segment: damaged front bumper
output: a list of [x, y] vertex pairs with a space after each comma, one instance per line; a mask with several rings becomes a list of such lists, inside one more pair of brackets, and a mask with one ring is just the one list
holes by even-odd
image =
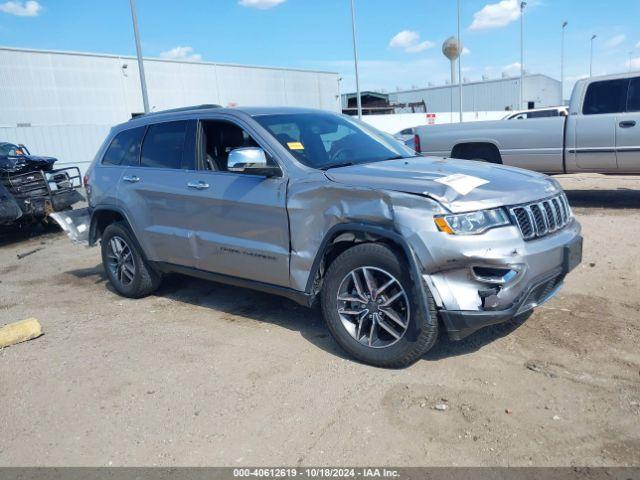
[[45, 219], [50, 213], [68, 209], [73, 205], [84, 200], [79, 190], [82, 185], [80, 172], [77, 166], [49, 171], [41, 170], [13, 174], [8, 172], [0, 176], [4, 188], [13, 198], [21, 213], [20, 217], [26, 219]]
[[[582, 241], [580, 226], [574, 219], [567, 227], [546, 237], [531, 241], [524, 241], [515, 228], [495, 229], [487, 235], [455, 238], [455, 246], [447, 245], [446, 250], [437, 253], [449, 259], [447, 267], [434, 273], [423, 275], [424, 282], [432, 293], [439, 308], [439, 315], [451, 339], [459, 340], [486, 326], [501, 323], [521, 315], [546, 302], [558, 292], [566, 275], [580, 263], [582, 258]], [[455, 257], [451, 248], [457, 250]]]

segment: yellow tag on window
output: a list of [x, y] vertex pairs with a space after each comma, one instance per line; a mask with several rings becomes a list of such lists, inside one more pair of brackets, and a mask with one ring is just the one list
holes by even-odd
[[304, 147], [302, 143], [298, 142], [288, 142], [287, 145], [290, 150], [304, 150]]

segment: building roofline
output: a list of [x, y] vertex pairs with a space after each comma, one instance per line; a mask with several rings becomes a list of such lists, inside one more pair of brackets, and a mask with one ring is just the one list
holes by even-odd
[[[418, 92], [428, 90], [448, 89], [452, 87], [458, 88], [458, 83], [454, 84], [441, 85], [433, 86], [429, 86], [413, 89], [403, 90], [388, 92], [389, 95]], [[516, 81], [520, 79], [519, 75], [514, 77], [498, 78], [468, 82], [462, 84], [463, 87], [470, 85], [486, 84], [491, 83], [496, 83], [510, 81]], [[560, 83], [560, 81], [541, 73], [533, 73], [531, 74], [526, 74], [524, 78], [539, 77], [544, 77], [553, 81]]]
[[[144, 61], [172, 63], [195, 65], [202, 65], [232, 67], [238, 67], [271, 70], [279, 70], [299, 72], [338, 75], [340, 74], [336, 72], [317, 70], [311, 70], [296, 68], [268, 66], [250, 65], [230, 63], [202, 61], [196, 61], [180, 59], [168, 59], [156, 57], [144, 57]], [[7, 51], [44, 54], [52, 54], [74, 56], [96, 57], [103, 58], [124, 59], [137, 61], [137, 57], [129, 55], [106, 54], [101, 53], [40, 49], [0, 46], [0, 51]]]

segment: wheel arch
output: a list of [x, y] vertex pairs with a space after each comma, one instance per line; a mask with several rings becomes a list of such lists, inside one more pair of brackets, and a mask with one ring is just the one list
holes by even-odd
[[120, 208], [113, 206], [100, 206], [93, 209], [91, 217], [89, 236], [89, 245], [94, 246], [100, 238], [105, 228], [110, 224], [115, 222], [122, 221], [126, 223], [130, 229], [132, 228], [125, 212]]
[[[418, 287], [420, 305], [424, 311], [428, 311], [428, 301], [424, 283], [422, 279], [422, 270], [412, 248], [404, 237], [397, 232], [385, 226], [363, 223], [345, 223], [335, 225], [327, 231], [316, 254], [307, 282], [305, 291], [313, 298], [319, 293], [318, 283], [321, 282], [323, 273], [338, 255], [353, 245], [370, 242], [384, 242], [397, 250], [403, 255], [409, 266], [411, 279]], [[325, 263], [329, 258], [329, 264]]]
[[488, 140], [475, 140], [473, 141], [466, 141], [458, 143], [451, 149], [451, 158], [456, 158], [460, 159], [473, 160], [479, 158], [494, 163], [501, 164], [503, 163], [499, 145], [492, 141]]

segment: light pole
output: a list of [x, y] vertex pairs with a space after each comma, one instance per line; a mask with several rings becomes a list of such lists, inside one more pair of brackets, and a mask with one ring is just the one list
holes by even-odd
[[597, 35], [595, 34], [591, 36], [590, 55], [590, 72], [589, 76], [591, 77], [593, 74], [593, 57], [594, 41], [597, 37]]
[[462, 53], [462, 49], [463, 49], [461, 40], [460, 15], [460, 0], [457, 0], [457, 37], [460, 50], [460, 54], [458, 58], [458, 71], [459, 93], [459, 122], [462, 124], [463, 120], [462, 97], [463, 99], [462, 90], [462, 69], [461, 65]]
[[561, 103], [564, 104], [564, 56], [565, 34], [565, 30], [569, 22], [564, 21], [562, 25], [562, 29], [561, 50]]
[[524, 77], [524, 10], [527, 5], [527, 1], [520, 1], [520, 47], [521, 51], [520, 60], [520, 97], [519, 101], [521, 110], [523, 107], [524, 95], [523, 97]]
[[355, 72], [356, 88], [357, 100], [357, 109], [358, 117], [361, 121], [362, 117], [362, 110], [360, 88], [359, 80], [358, 59], [357, 45], [356, 34], [356, 26], [355, 13], [354, 0], [351, 0], [352, 31], [353, 45], [354, 58]]
[[143, 61], [140, 39], [137, 19], [136, 6], [135, 0], [130, 0], [130, 5], [136, 46], [137, 54], [137, 58], [139, 70], [142, 94], [143, 104], [145, 113], [149, 113], [149, 105], [146, 82]]

